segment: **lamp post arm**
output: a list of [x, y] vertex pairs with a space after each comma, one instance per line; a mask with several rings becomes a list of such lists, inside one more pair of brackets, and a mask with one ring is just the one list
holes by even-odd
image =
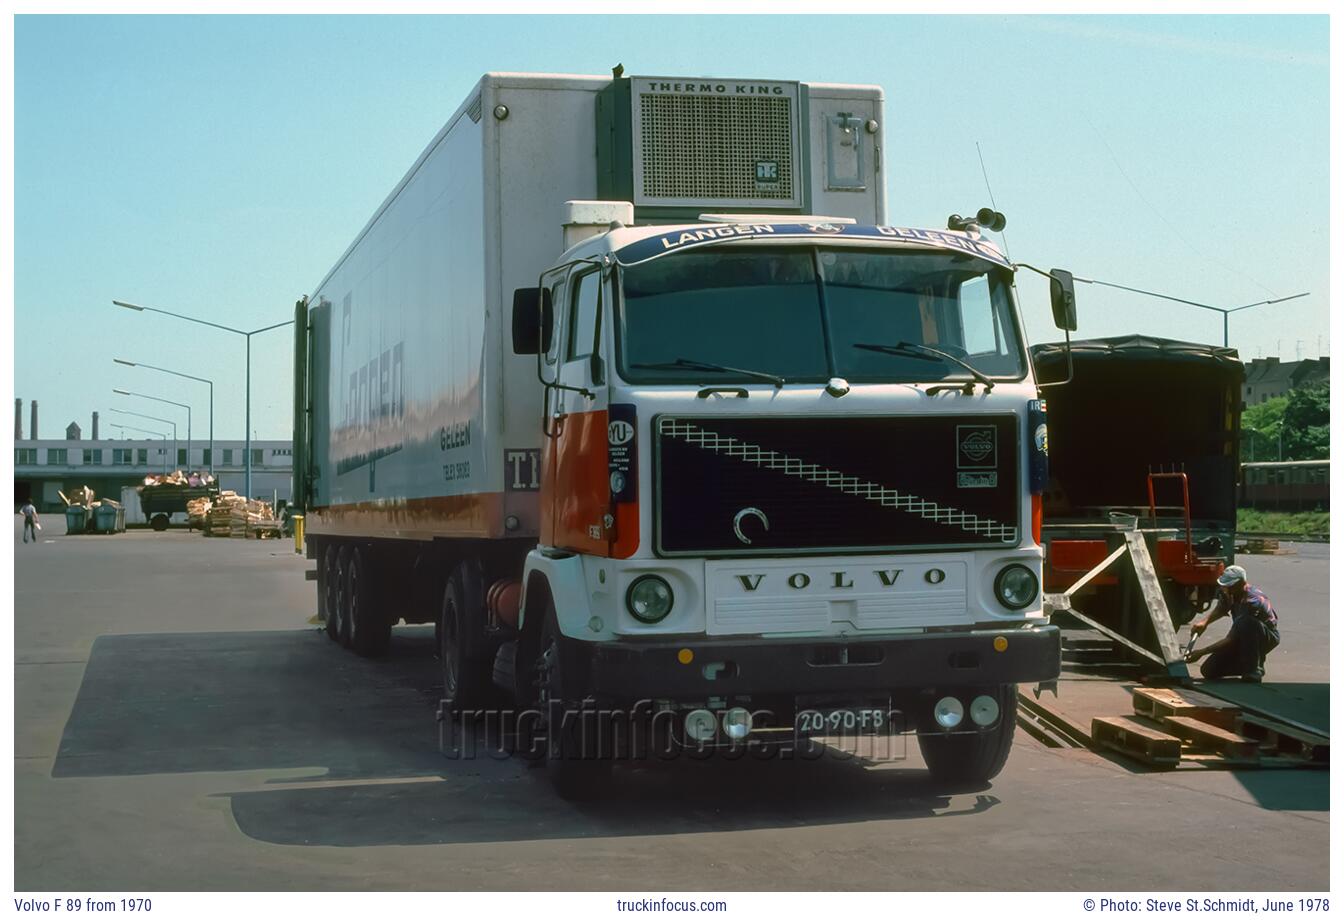
[[152, 312], [215, 328], [236, 334], [247, 335], [246, 331], [238, 329], [221, 324], [153, 307], [149, 307], [116, 300], [112, 300], [114, 305], [138, 311]]

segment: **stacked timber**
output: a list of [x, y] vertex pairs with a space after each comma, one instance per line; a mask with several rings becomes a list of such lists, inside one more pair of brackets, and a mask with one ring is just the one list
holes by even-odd
[[275, 518], [273, 510], [269, 503], [255, 500], [236, 503], [231, 510], [231, 535], [260, 538], [279, 535], [279, 523]]
[[204, 497], [188, 500], [187, 505], [188, 524], [191, 529], [199, 528], [204, 530], [206, 525], [206, 518], [212, 506], [211, 499]]
[[271, 505], [265, 501], [248, 500], [230, 490], [221, 493], [204, 514], [203, 528], [206, 535], [231, 537], [262, 538], [280, 535], [280, 522], [275, 516]]
[[209, 536], [231, 536], [231, 528], [232, 508], [234, 504], [243, 502], [242, 497], [231, 491], [225, 491], [220, 493], [205, 514], [204, 525], [204, 535]]

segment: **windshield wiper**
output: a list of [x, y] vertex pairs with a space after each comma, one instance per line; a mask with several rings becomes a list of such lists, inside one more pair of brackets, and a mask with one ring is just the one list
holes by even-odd
[[901, 341], [891, 344], [855, 343], [853, 347], [876, 352], [920, 358], [927, 360], [943, 360], [957, 364], [969, 372], [975, 380], [983, 384], [988, 392], [994, 388], [994, 381], [987, 375], [964, 360], [944, 351], [924, 345]]
[[771, 383], [777, 388], [782, 388], [786, 382], [784, 377], [766, 372], [734, 367], [683, 358], [677, 358], [671, 361], [661, 362], [633, 363], [629, 366], [634, 368], [649, 369], [684, 369], [737, 374], [756, 379], [764, 380]]

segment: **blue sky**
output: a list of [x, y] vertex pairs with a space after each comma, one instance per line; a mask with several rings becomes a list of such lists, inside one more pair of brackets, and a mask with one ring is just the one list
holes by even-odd
[[[989, 202], [975, 145], [981, 145], [1013, 258], [1227, 307], [1308, 290], [1311, 297], [1243, 312], [1232, 319], [1231, 343], [1248, 356], [1328, 352], [1328, 20], [1325, 16], [553, 17], [17, 16], [15, 23], [15, 395], [41, 402], [42, 434], [58, 437], [67, 423], [116, 404], [155, 416], [163, 406], [112, 396], [113, 386], [195, 403], [198, 438], [205, 431], [205, 388], [111, 362], [116, 355], [215, 379], [217, 438], [243, 436], [242, 339], [196, 326], [112, 307], [114, 297], [252, 328], [289, 318], [295, 300], [318, 282], [483, 72], [493, 70], [605, 73], [619, 61], [633, 74], [719, 75], [881, 84], [886, 91], [888, 217], [893, 224], [936, 226]], [[1222, 319], [1214, 313], [1085, 285], [1080, 287], [1080, 335], [1148, 334], [1220, 343]], [[290, 434], [290, 337], [280, 330], [254, 340], [253, 429], [263, 438]], [[1054, 340], [1044, 287], [1024, 279], [1023, 304], [1032, 341]]]

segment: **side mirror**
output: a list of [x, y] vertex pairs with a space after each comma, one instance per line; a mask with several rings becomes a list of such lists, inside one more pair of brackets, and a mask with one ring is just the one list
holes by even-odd
[[1051, 304], [1055, 323], [1058, 328], [1067, 332], [1073, 332], [1077, 330], [1076, 302], [1074, 288], [1074, 280], [1071, 272], [1053, 268], [1050, 272], [1050, 284]]
[[550, 289], [535, 287], [515, 289], [513, 301], [512, 328], [513, 350], [515, 354], [544, 354], [549, 352], [553, 333], [553, 307]]

